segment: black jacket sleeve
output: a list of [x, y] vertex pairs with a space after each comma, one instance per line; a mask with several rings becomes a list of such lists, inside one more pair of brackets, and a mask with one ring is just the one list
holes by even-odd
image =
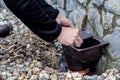
[[37, 0], [39, 5], [41, 5], [41, 6], [44, 10], [49, 16], [51, 18], [55, 20], [59, 12], [58, 10], [54, 8], [50, 5], [44, 0]]
[[[42, 8], [39, 1], [37, 0], [4, 0], [4, 1], [10, 10], [25, 24], [27, 25], [25, 26], [28, 26], [33, 32], [46, 41], [50, 42], [57, 38], [59, 35], [61, 31], [61, 27], [54, 19], [50, 18], [50, 17], [47, 12], [47, 9], [46, 11]], [[43, 3], [43, 4], [47, 4], [45, 3], [44, 2], [44, 0], [41, 4]], [[56, 12], [56, 17], [58, 13], [59, 12]], [[53, 8], [52, 10], [54, 10]]]

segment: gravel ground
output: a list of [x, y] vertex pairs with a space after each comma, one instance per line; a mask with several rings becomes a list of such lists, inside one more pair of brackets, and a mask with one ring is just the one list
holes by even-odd
[[59, 44], [48, 43], [44, 41], [31, 32], [22, 22], [11, 13], [4, 9], [0, 9], [0, 24], [8, 22], [12, 24], [13, 28], [11, 35], [3, 39], [1, 37], [0, 42], [0, 80], [120, 80], [120, 74], [118, 70], [114, 69], [107, 70], [106, 72], [100, 75], [96, 75], [90, 76], [87, 75], [83, 76], [76, 72], [72, 73], [68, 72], [59, 72], [58, 69], [58, 65], [61, 54], [61, 48], [57, 47], [55, 47]]

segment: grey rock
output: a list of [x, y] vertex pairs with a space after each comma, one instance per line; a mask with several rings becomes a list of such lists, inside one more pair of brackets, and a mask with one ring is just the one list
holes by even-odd
[[3, 8], [7, 8], [3, 0], [0, 0], [0, 7]]
[[103, 28], [100, 22], [101, 22], [100, 19], [100, 15], [97, 9], [98, 8], [89, 8], [88, 15], [88, 19], [90, 23], [96, 32], [97, 32], [96, 35], [100, 37], [103, 37]]
[[98, 5], [96, 6], [98, 7], [102, 5], [103, 5], [104, 0], [92, 0], [91, 2], [94, 4]]
[[90, 8], [94, 8], [94, 6], [92, 2], [89, 3], [87, 8], [89, 9]]
[[113, 32], [112, 34], [108, 34], [108, 35], [104, 37], [104, 40], [108, 41], [110, 44], [107, 49], [109, 53], [109, 56], [114, 60], [118, 59], [119, 57], [120, 59], [120, 53], [119, 55], [120, 51], [120, 46], [119, 48], [120, 42], [120, 28], [118, 27], [116, 27]]
[[75, 26], [81, 30], [82, 28], [83, 21], [86, 14], [86, 11], [80, 7], [77, 8], [77, 9], [70, 13], [71, 14], [67, 17], [75, 24]]
[[59, 12], [63, 15], [66, 16], [66, 13], [64, 9], [60, 8], [58, 8]]
[[7, 77], [12, 77], [12, 74], [11, 73], [7, 73]]
[[86, 6], [87, 2], [87, 0], [78, 0], [79, 2], [85, 6]]
[[97, 80], [97, 75], [92, 75], [94, 76], [84, 76], [84, 79], [87, 80]]
[[76, 4], [76, 0], [66, 0], [66, 11], [72, 11], [76, 9], [77, 5]]
[[120, 19], [117, 19], [116, 22], [119, 27], [120, 25]]
[[[97, 73], [99, 74], [103, 73], [107, 68], [108, 62], [107, 58], [108, 59], [106, 55], [102, 55], [98, 62], [98, 64], [96, 68]], [[102, 65], [102, 66], [101, 67], [101, 65]]]
[[56, 4], [57, 2], [57, 0], [50, 0], [50, 1], [52, 4]]
[[115, 1], [111, 0], [107, 0], [107, 2], [106, 0], [104, 5], [105, 9], [118, 15], [120, 15], [120, 0], [113, 0]]
[[85, 28], [85, 30], [87, 33], [94, 34], [93, 29], [89, 22], [87, 22]]
[[[108, 68], [117, 68], [115, 69], [120, 70], [120, 59], [119, 59], [115, 61], [111, 61], [108, 65]], [[111, 70], [111, 72], [112, 72], [112, 71]]]
[[112, 13], [106, 12], [106, 14], [103, 10], [102, 13], [102, 20], [104, 29], [107, 30], [112, 27], [112, 23], [114, 15]]
[[61, 8], [65, 8], [65, 0], [57, 0], [57, 5]]

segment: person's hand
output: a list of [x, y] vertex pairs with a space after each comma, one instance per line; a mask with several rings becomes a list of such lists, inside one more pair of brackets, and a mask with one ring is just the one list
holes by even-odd
[[62, 26], [68, 27], [75, 28], [75, 27], [70, 20], [69, 21], [66, 17], [59, 13], [56, 19], [57, 23], [61, 25]]
[[69, 46], [71, 46], [80, 47], [83, 42], [83, 41], [80, 36], [79, 30], [76, 28], [62, 27], [62, 30], [60, 34], [57, 39], [58, 41], [64, 45]]

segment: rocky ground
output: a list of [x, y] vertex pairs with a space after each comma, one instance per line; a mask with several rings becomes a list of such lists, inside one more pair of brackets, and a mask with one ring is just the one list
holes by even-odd
[[114, 69], [107, 70], [106, 72], [100, 75], [96, 75], [90, 76], [87, 75], [83, 76], [79, 74], [76, 72], [72, 73], [68, 72], [59, 72], [58, 67], [59, 59], [61, 55], [61, 48], [60, 46], [59, 48], [57, 43], [48, 43], [44, 41], [31, 32], [24, 24], [11, 13], [4, 9], [5, 10], [0, 9], [0, 22], [1, 24], [7, 22], [11, 23], [13, 27], [13, 32], [12, 30], [11, 35], [3, 39], [1, 37], [0, 42], [0, 80], [120, 80], [120, 74], [118, 70]]

